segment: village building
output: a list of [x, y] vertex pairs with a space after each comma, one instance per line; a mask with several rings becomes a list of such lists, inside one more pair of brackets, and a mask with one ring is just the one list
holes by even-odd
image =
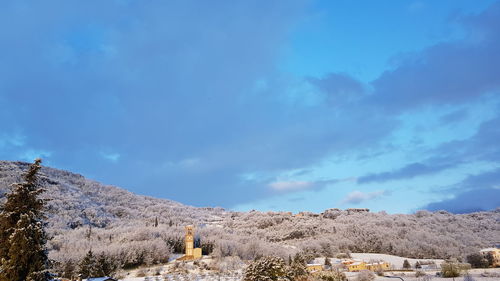
[[492, 265], [493, 267], [497, 267], [500, 266], [500, 249], [498, 248], [488, 248], [480, 250], [480, 252], [484, 257], [488, 257], [486, 256], [491, 255], [492, 259]]
[[[84, 279], [82, 280], [81, 278], [77, 279], [81, 281], [118, 281], [118, 279], [116, 279], [109, 277], [97, 277], [93, 278]], [[62, 279], [63, 281], [66, 279]]]
[[194, 245], [194, 226], [190, 225], [189, 225], [185, 227], [186, 232], [185, 237], [185, 255], [178, 259], [179, 260], [184, 261], [188, 261], [198, 259], [202, 257], [202, 249], [200, 248], [195, 248]]
[[306, 267], [307, 270], [312, 273], [315, 272], [323, 271], [323, 269], [324, 269], [322, 264], [307, 264]]
[[349, 259], [342, 261], [342, 263], [349, 272], [357, 272], [363, 270], [378, 271], [382, 271], [389, 270], [390, 268], [390, 264], [386, 262], [379, 262], [367, 263], [361, 260], [357, 259]]
[[375, 262], [373, 263], [367, 263], [366, 266], [367, 269], [375, 272], [379, 271], [383, 271], [391, 269], [390, 268], [390, 264], [386, 262]]

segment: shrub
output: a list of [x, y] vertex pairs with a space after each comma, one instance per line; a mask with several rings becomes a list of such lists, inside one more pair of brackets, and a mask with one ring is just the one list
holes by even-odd
[[466, 257], [468, 263], [470, 263], [473, 268], [486, 268], [489, 266], [489, 262], [487, 258], [486, 258], [482, 255], [478, 253], [473, 253], [475, 254], [471, 254]]
[[363, 270], [359, 272], [356, 280], [359, 281], [373, 281], [375, 278], [375, 274], [372, 272], [368, 270]]
[[461, 268], [460, 270], [460, 266], [458, 263], [454, 263], [451, 262], [447, 263], [443, 263], [441, 266], [441, 273], [442, 277], [448, 278], [451, 277], [456, 277], [460, 276]]
[[253, 262], [246, 268], [243, 280], [246, 281], [292, 281], [291, 275], [283, 259], [278, 257], [263, 257]]
[[346, 281], [348, 280], [344, 273], [340, 272], [332, 271], [334, 272], [321, 272], [317, 275], [317, 279], [324, 281]]
[[421, 277], [426, 276], [426, 273], [424, 271], [418, 270], [417, 270], [415, 274], [416, 277]]

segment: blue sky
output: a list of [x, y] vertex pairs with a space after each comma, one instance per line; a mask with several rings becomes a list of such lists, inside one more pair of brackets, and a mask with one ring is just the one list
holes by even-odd
[[94, 1], [12, 1], [0, 3], [0, 159], [28, 161], [41, 156], [47, 165], [76, 172], [105, 183], [119, 186], [137, 193], [170, 199], [197, 206], [219, 206], [236, 210], [321, 211], [325, 209], [360, 207], [393, 213], [409, 213], [421, 209], [463, 212], [492, 209], [500, 206], [500, 15], [500, 2], [496, 1], [229, 1], [140, 1], [136, 0]]

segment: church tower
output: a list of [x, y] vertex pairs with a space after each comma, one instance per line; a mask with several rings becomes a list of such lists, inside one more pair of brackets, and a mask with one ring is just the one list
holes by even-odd
[[185, 226], [185, 255], [179, 258], [178, 260], [185, 261], [189, 261], [197, 259], [202, 258], [202, 249], [200, 248], [194, 248], [194, 231], [195, 229], [193, 225], [187, 225], [189, 226]]
[[194, 226], [190, 225], [189, 225], [185, 227], [186, 232], [185, 239], [185, 255], [189, 257], [192, 256], [194, 256]]

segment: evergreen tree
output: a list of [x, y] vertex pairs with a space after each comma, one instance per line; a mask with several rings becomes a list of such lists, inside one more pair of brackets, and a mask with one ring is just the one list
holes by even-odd
[[45, 281], [51, 279], [48, 270], [49, 265], [47, 251], [45, 247], [47, 237], [44, 228], [43, 215], [45, 200], [39, 198], [40, 194], [45, 191], [40, 185], [38, 178], [38, 173], [41, 167], [41, 159], [36, 159], [24, 176], [24, 182], [13, 184], [10, 193], [6, 195], [6, 201], [4, 206], [0, 210], [0, 281]]
[[291, 272], [292, 276], [296, 279], [307, 275], [308, 273], [307, 269], [306, 262], [303, 256], [298, 253], [294, 256], [294, 258], [290, 267]]
[[73, 279], [75, 274], [76, 268], [74, 263], [72, 260], [68, 260], [64, 265], [63, 269], [62, 276], [69, 279]]
[[113, 274], [116, 271], [117, 267], [112, 261], [112, 259], [108, 257], [103, 253], [102, 252], [97, 259], [96, 268], [99, 274], [97, 275], [102, 276], [109, 276]]
[[79, 268], [78, 273], [82, 279], [83, 278], [98, 277], [99, 274], [97, 266], [97, 262], [96, 258], [93, 253], [91, 249], [88, 252], [79, 264]]
[[408, 260], [406, 258], [403, 263], [403, 268], [406, 269], [410, 269], [411, 267], [411, 266]]
[[325, 260], [324, 265], [327, 266], [331, 266], [331, 264], [332, 266], [331, 261], [329, 257], [326, 257]]

